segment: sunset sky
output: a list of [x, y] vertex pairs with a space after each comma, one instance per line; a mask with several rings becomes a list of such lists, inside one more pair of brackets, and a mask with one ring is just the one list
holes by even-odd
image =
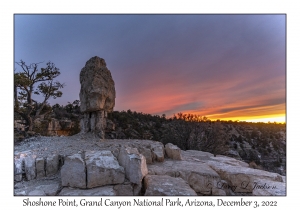
[[[61, 71], [61, 75], [56, 79], [66, 84], [61, 98], [49, 101], [52, 106], [56, 103], [65, 105], [69, 102], [79, 99], [80, 84], [79, 75], [87, 60], [94, 56], [104, 58], [115, 82], [116, 94], [116, 105], [114, 110], [129, 110], [146, 113], [171, 116], [177, 112], [199, 114], [213, 120], [218, 119], [228, 120], [285, 122], [286, 106], [286, 15], [279, 15], [14, 15], [14, 62], [24, 60], [27, 64], [41, 62], [40, 66], [43, 67], [47, 61], [52, 61]], [[15, 69], [21, 69], [16, 64]]]

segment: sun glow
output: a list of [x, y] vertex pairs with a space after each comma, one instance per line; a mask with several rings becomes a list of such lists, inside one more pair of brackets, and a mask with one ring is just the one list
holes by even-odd
[[[244, 117], [240, 117], [224, 118], [220, 118], [220, 120], [224, 120], [229, 121], [227, 120], [238, 121], [255, 122], [262, 122], [267, 123], [269, 122], [274, 123], [272, 122], [281, 123], [286, 123], [286, 116], [284, 115], [267, 115], [265, 116], [258, 116], [248, 117], [250, 116]], [[214, 119], [210, 118], [212, 120], [216, 120], [218, 119]]]
[[286, 123], [286, 119], [285, 116], [279, 116], [275, 117], [269, 117], [261, 118], [257, 118], [246, 120], [244, 121], [251, 122], [262, 122], [266, 123], [271, 122], [282, 123]]

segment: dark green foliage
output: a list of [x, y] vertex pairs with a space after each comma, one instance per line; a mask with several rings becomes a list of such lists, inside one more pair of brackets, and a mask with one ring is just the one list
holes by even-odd
[[[160, 116], [156, 115], [155, 116], [143, 113], [139, 113], [129, 110], [127, 111], [115, 111], [109, 114], [109, 118], [116, 124], [116, 128], [120, 128], [127, 138], [153, 139], [165, 143], [171, 143], [175, 144], [183, 150], [190, 150], [190, 149], [210, 152], [216, 154], [225, 154], [230, 149], [238, 150], [238, 145], [237, 144], [239, 141], [242, 151], [239, 151], [241, 157], [248, 161], [254, 161], [260, 164], [259, 153], [269, 157], [273, 150], [268, 149], [271, 141], [275, 151], [286, 147], [276, 138], [281, 136], [277, 133], [280, 131], [285, 131], [285, 124], [279, 124], [251, 123], [243, 122], [223, 121], [213, 122], [205, 117], [201, 117], [198, 115], [179, 113], [168, 119], [164, 115]], [[249, 142], [252, 151], [244, 151], [243, 141]], [[270, 139], [271, 134], [277, 139]], [[151, 138], [145, 134], [150, 134]], [[230, 141], [235, 143], [230, 143]]]
[[[14, 78], [14, 112], [24, 120], [26, 120], [27, 130], [32, 132], [34, 124], [34, 120], [38, 118], [42, 114], [45, 107], [49, 98], [54, 98], [61, 97], [62, 93], [60, 90], [64, 85], [57, 81], [53, 81], [61, 74], [59, 70], [52, 62], [48, 62], [44, 68], [38, 68], [39, 63], [35, 63], [28, 65], [22, 60], [15, 63], [22, 69], [17, 73], [15, 69]], [[37, 95], [41, 95], [43, 99], [42, 102], [39, 102], [33, 97]], [[49, 112], [52, 110], [48, 110]]]
[[64, 106], [57, 104], [53, 105], [52, 108], [54, 115], [53, 117], [60, 120], [63, 119], [68, 119], [75, 120], [73, 121], [79, 120], [80, 112], [80, 101], [78, 100], [76, 100], [72, 103], [68, 102], [68, 105]]
[[259, 138], [259, 134], [258, 134], [257, 130], [253, 130], [251, 134], [251, 138], [254, 139], [258, 139]]
[[189, 140], [192, 132], [193, 131], [193, 127], [192, 122], [188, 122], [181, 120], [174, 120], [164, 125], [163, 130], [163, 134], [161, 138], [161, 142], [165, 144], [170, 143], [172, 143], [184, 150], [191, 149], [190, 142]]
[[140, 113], [133, 111], [130, 110], [126, 111], [116, 111], [109, 113], [108, 114], [108, 119], [114, 122], [115, 123], [117, 128], [121, 128], [126, 136], [126, 138], [130, 138], [132, 139], [136, 138], [143, 139], [149, 139], [149, 135], [151, 134], [152, 138], [150, 138], [157, 141], [161, 139], [162, 132], [161, 130], [163, 122], [167, 122], [168, 121], [165, 117], [161, 116], [155, 115], [154, 116], [149, 114]]
[[247, 157], [248, 161], [253, 161], [258, 164], [260, 164], [260, 162], [259, 153], [255, 150], [249, 150], [248, 159]]
[[47, 120], [43, 120], [38, 123], [35, 123], [35, 125], [33, 131], [43, 136], [47, 136], [48, 128], [49, 121]]
[[273, 163], [275, 167], [280, 167], [281, 166], [281, 162], [277, 160], [278, 161], [274, 161]]
[[243, 141], [243, 139], [241, 135], [239, 135], [239, 137], [237, 139], [238, 142], [242, 143]]

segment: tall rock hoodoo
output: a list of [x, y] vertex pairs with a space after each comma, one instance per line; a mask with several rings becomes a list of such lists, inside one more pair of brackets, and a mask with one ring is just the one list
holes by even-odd
[[114, 82], [112, 78], [111, 73], [106, 66], [105, 60], [96, 56], [87, 61], [85, 67], [83, 67], [80, 73], [80, 77], [81, 89], [79, 94], [81, 103], [80, 109], [84, 116], [80, 123], [81, 128], [81, 132], [85, 133], [89, 132], [93, 132], [99, 135], [103, 140], [105, 137], [105, 133], [106, 121], [107, 113], [113, 111], [115, 104], [115, 100], [116, 94], [115, 89]]

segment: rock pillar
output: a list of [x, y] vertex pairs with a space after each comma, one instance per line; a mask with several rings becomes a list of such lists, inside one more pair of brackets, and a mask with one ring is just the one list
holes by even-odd
[[103, 140], [105, 137], [105, 133], [107, 113], [112, 111], [115, 104], [115, 98], [116, 96], [114, 82], [111, 75], [110, 71], [107, 69], [105, 60], [96, 56], [87, 61], [85, 67], [81, 69], [80, 76], [81, 89], [79, 94], [81, 103], [80, 108], [83, 114], [83, 118], [81, 120], [81, 132], [85, 133], [89, 132], [93, 132], [99, 135]]

